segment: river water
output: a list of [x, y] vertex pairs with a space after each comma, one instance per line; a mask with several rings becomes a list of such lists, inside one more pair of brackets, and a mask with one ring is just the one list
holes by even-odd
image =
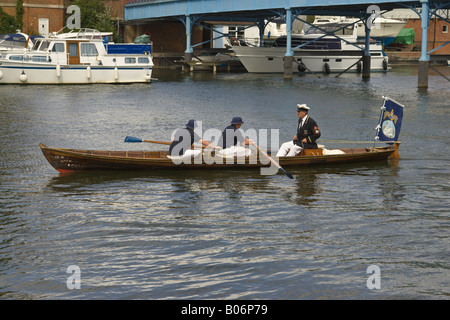
[[[373, 74], [368, 82], [353, 74], [345, 74], [338, 78], [331, 76], [296, 76], [289, 82], [280, 75], [197, 72], [191, 74], [173, 70], [155, 71], [151, 85], [36, 86], [0, 86], [0, 299], [288, 299], [449, 299], [450, 155], [450, 84], [443, 78], [431, 72], [428, 90], [417, 90], [417, 67], [396, 67], [387, 74]], [[225, 128], [234, 115], [244, 118], [244, 128], [280, 129], [280, 144], [295, 135], [297, 103], [307, 103], [311, 108], [310, 115], [319, 124], [323, 139], [355, 141], [373, 139], [383, 97], [387, 96], [405, 105], [399, 161], [288, 169], [297, 179], [291, 180], [281, 173], [272, 176], [260, 175], [259, 170], [168, 172], [97, 172], [61, 175], [47, 163], [39, 148], [39, 142], [56, 147], [113, 150], [159, 150], [167, 147], [153, 144], [128, 144], [123, 142], [127, 134], [144, 139], [168, 141], [172, 132], [192, 118], [203, 121], [203, 128]], [[450, 74], [448, 67], [440, 67], [441, 72]], [[345, 146], [325, 143], [327, 147]]]

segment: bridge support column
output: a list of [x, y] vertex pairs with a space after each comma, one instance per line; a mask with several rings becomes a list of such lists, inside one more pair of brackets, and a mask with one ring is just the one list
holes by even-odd
[[186, 29], [186, 41], [185, 60], [186, 62], [190, 62], [192, 61], [193, 53], [193, 49], [191, 45], [191, 41], [192, 27], [191, 17], [188, 15], [186, 15], [185, 25]]
[[365, 21], [365, 45], [362, 62], [363, 62], [362, 74], [362, 78], [364, 79], [368, 79], [370, 78], [371, 70], [371, 64], [370, 43], [370, 33], [371, 29], [369, 28], [368, 21], [368, 17]]
[[292, 11], [289, 7], [286, 10], [286, 19], [285, 17], [286, 25], [286, 36], [287, 40], [286, 45], [286, 51], [284, 59], [284, 78], [287, 79], [291, 79], [292, 77], [293, 69], [292, 71], [293, 66], [294, 54], [292, 50]]
[[259, 34], [260, 42], [259, 46], [262, 47], [264, 47], [264, 39], [265, 23], [264, 18], [260, 18], [258, 22]]
[[285, 56], [284, 59], [284, 79], [292, 79], [293, 75], [293, 65], [294, 57], [292, 56]]
[[418, 88], [428, 88], [428, 72], [429, 62], [427, 61], [419, 61], [418, 70]]
[[428, 50], [427, 46], [428, 42], [428, 36], [429, 14], [429, 5], [428, 0], [421, 0], [422, 8], [421, 20], [422, 30], [421, 56], [419, 60], [418, 77], [418, 88], [428, 88], [428, 69], [430, 57], [428, 54]]

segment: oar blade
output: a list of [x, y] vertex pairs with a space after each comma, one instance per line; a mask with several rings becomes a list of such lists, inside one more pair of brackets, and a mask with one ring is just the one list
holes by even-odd
[[295, 179], [294, 178], [291, 173], [287, 172], [286, 170], [281, 167], [279, 168], [283, 171], [285, 175], [291, 179]]
[[126, 137], [124, 142], [128, 142], [132, 143], [143, 142], [143, 140], [135, 137], [128, 136]]

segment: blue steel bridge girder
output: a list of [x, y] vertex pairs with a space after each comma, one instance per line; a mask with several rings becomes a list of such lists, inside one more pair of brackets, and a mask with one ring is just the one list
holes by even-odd
[[[311, 9], [311, 14], [326, 15], [358, 16], [357, 15], [371, 5], [377, 5], [383, 9], [390, 9], [420, 4], [420, 0], [177, 0], [155, 0], [149, 1], [137, 0], [131, 0], [125, 7], [125, 20], [154, 19], [168, 18], [178, 16], [201, 14], [215, 15], [225, 13], [229, 15], [238, 16], [265, 14], [270, 10], [280, 10], [288, 8], [292, 10], [302, 9]], [[428, 2], [434, 6], [439, 6], [442, 8], [450, 8], [450, 1], [446, 0], [429, 0]]]
[[[442, 19], [436, 11], [443, 9], [450, 9], [450, 0], [177, 0], [155, 0], [146, 2], [141, 0], [131, 0], [125, 7], [125, 21], [161, 19], [178, 19], [186, 25], [186, 54], [192, 54], [191, 35], [192, 27], [200, 17], [205, 20], [210, 20], [218, 16], [226, 16], [231, 21], [253, 20], [260, 29], [260, 35], [263, 33], [265, 26], [260, 19], [269, 18], [273, 14], [284, 17], [288, 31], [287, 40], [286, 57], [293, 57], [293, 51], [291, 47], [291, 38], [292, 22], [299, 14], [318, 15], [333, 15], [359, 17], [364, 17], [366, 24], [366, 35], [365, 56], [369, 55], [368, 46], [370, 31], [367, 27], [367, 10], [371, 5], [379, 6], [381, 10], [389, 11], [396, 8], [411, 8], [420, 16], [422, 28], [422, 51], [419, 62], [429, 63], [430, 58], [429, 54], [437, 49], [427, 52], [427, 37], [429, 21], [432, 15], [448, 22], [448, 18]], [[450, 41], [440, 46], [440, 48], [450, 43]]]

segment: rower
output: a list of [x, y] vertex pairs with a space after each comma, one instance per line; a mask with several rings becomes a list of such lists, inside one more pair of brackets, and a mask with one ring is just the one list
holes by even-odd
[[218, 145], [223, 148], [223, 149], [218, 152], [218, 155], [226, 157], [232, 157], [236, 156], [241, 157], [248, 156], [251, 154], [251, 150], [241, 145], [250, 145], [252, 141], [251, 139], [245, 139], [241, 127], [244, 122], [241, 117], [232, 117], [231, 124], [224, 129], [220, 138]]
[[169, 149], [169, 154], [173, 157], [181, 156], [190, 158], [198, 156], [201, 152], [201, 150], [192, 150], [193, 142], [198, 142], [205, 146], [208, 146], [212, 148], [221, 149], [208, 141], [201, 138], [194, 130], [197, 126], [196, 120], [192, 119], [187, 123], [185, 128], [179, 129], [175, 131], [174, 137], [171, 142]]

